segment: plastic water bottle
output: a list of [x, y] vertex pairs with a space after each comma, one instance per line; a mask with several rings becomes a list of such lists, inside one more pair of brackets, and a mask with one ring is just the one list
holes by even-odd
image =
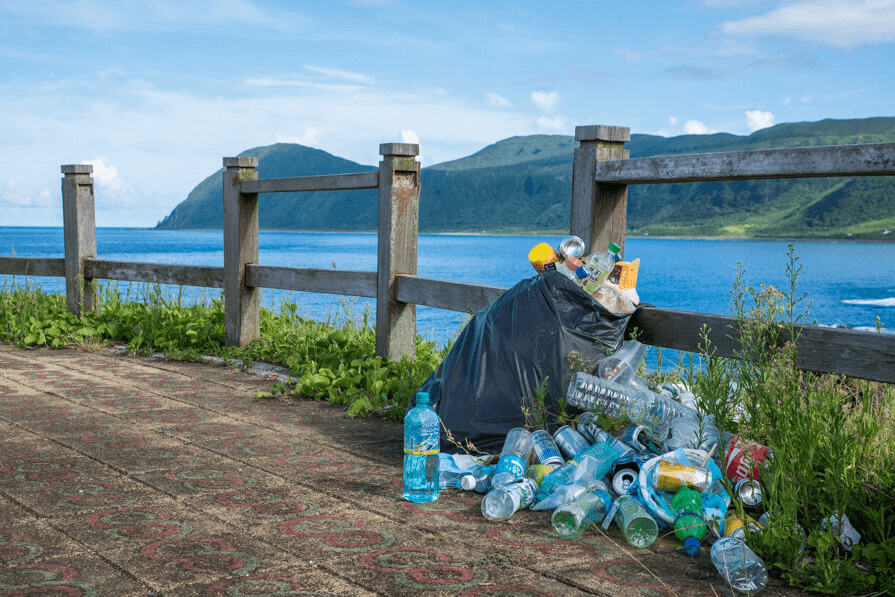
[[625, 495], [618, 497], [616, 503], [618, 507], [615, 514], [614, 520], [630, 545], [639, 548], [648, 548], [658, 539], [658, 526], [656, 522], [641, 503], [633, 497]]
[[486, 465], [488, 466], [478, 467], [460, 477], [460, 488], [466, 491], [473, 490], [481, 494], [486, 494], [492, 489], [491, 480], [491, 476], [496, 467], [495, 465]]
[[607, 442], [600, 442], [591, 446], [577, 456], [544, 477], [537, 494], [537, 501], [542, 501], [549, 497], [555, 488], [568, 482], [575, 474], [577, 467], [587, 459], [591, 460], [587, 466], [593, 468], [592, 477], [595, 481], [606, 475], [619, 456], [617, 451]]
[[586, 410], [602, 411], [610, 417], [628, 416], [634, 423], [653, 428], [666, 425], [671, 419], [681, 416], [698, 416], [697, 411], [662, 395], [633, 385], [624, 385], [596, 376], [577, 371], [569, 386], [567, 392], [567, 400], [570, 405]]
[[415, 406], [406, 415], [404, 421], [404, 456], [403, 497], [411, 502], [420, 503], [435, 501], [439, 494], [440, 419], [429, 403], [429, 395], [425, 392], [417, 392], [415, 396]]
[[620, 260], [620, 247], [614, 243], [610, 243], [609, 248], [605, 251], [594, 253], [586, 256], [582, 259], [587, 276], [587, 280], [584, 283], [584, 288], [587, 292], [591, 293], [599, 287], [608, 277], [614, 268], [616, 263]]
[[647, 346], [633, 339], [624, 343], [622, 347], [612, 354], [606, 356], [600, 360], [597, 366], [597, 374], [601, 377], [623, 384], [632, 384], [646, 388], [646, 382], [636, 374], [645, 357]]
[[508, 432], [495, 470], [492, 477], [492, 486], [497, 487], [510, 484], [523, 477], [526, 471], [528, 458], [533, 448], [534, 440], [530, 431], [522, 427], [515, 427]]
[[532, 479], [522, 478], [510, 484], [492, 490], [486, 494], [481, 503], [481, 509], [484, 516], [490, 520], [498, 521], [508, 519], [517, 511], [527, 507], [533, 503], [538, 486]]
[[711, 558], [712, 562], [720, 574], [731, 587], [739, 592], [751, 595], [757, 594], [766, 587], [768, 578], [767, 569], [765, 564], [758, 555], [741, 540], [731, 537], [722, 537], [715, 541], [711, 549]]
[[558, 507], [551, 517], [551, 522], [555, 532], [566, 539], [578, 539], [590, 525], [601, 522], [612, 505], [612, 499], [609, 493], [603, 489], [592, 489], [571, 502]]
[[700, 543], [706, 532], [707, 528], [704, 518], [701, 493], [687, 487], [683, 487], [674, 494], [671, 501], [671, 509], [675, 513], [674, 528], [675, 535], [684, 543], [684, 553], [691, 557], [697, 557], [702, 549]]

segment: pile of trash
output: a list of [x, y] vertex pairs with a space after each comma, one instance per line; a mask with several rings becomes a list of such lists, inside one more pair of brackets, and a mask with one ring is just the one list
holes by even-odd
[[[638, 374], [647, 347], [635, 341], [621, 342], [622, 325], [613, 325], [620, 339], [590, 373], [575, 370], [564, 389], [566, 403], [580, 411], [573, 424], [552, 429], [547, 422], [532, 430], [522, 423], [505, 431], [499, 455], [450, 454], [439, 450], [439, 424], [452, 428], [434, 412], [425, 383], [405, 419], [405, 498], [416, 502], [437, 500], [439, 489], [455, 489], [482, 493], [481, 512], [488, 520], [506, 520], [522, 509], [549, 511], [553, 531], [563, 538], [576, 539], [594, 524], [607, 529], [614, 522], [629, 543], [636, 548], [650, 548], [661, 530], [674, 531], [686, 556], [699, 557], [703, 543], [711, 543], [710, 559], [729, 585], [746, 595], [760, 592], [767, 584], [767, 566], [746, 544], [746, 534], [777, 524], [806, 540], [802, 527], [777, 520], [762, 502], [762, 480], [772, 473], [773, 451], [746, 438], [719, 432], [713, 419], [681, 401], [681, 388], [665, 384], [653, 391]], [[585, 245], [576, 237], [569, 237], [556, 250], [544, 242], [529, 253], [531, 264], [546, 278], [554, 271], [571, 281], [600, 305], [597, 313], [624, 316], [634, 312], [639, 302], [635, 289], [639, 261], [623, 262], [614, 243], [607, 252], [581, 257]], [[861, 539], [844, 515], [825, 521], [847, 550]], [[631, 423], [623, 429], [602, 428], [598, 422], [621, 420]], [[474, 419], [477, 411], [471, 409], [464, 414]]]

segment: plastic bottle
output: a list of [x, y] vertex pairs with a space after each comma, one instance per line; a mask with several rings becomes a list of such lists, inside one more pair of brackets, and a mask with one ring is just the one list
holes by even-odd
[[491, 490], [491, 476], [497, 465], [486, 465], [488, 466], [478, 467], [460, 477], [460, 488], [466, 491], [474, 490], [478, 493], [485, 494]]
[[616, 502], [618, 506], [615, 515], [614, 520], [630, 545], [639, 548], [648, 548], [654, 543], [658, 536], [658, 526], [656, 522], [641, 503], [632, 496], [619, 496]]
[[599, 361], [597, 368], [597, 375], [621, 384], [633, 384], [646, 388], [646, 382], [635, 374], [645, 359], [647, 346], [639, 342], [631, 340], [624, 343], [622, 347], [612, 354], [606, 356]]
[[601, 522], [612, 505], [612, 499], [609, 493], [603, 489], [597, 488], [588, 491], [571, 502], [558, 507], [550, 518], [554, 531], [565, 539], [578, 539], [590, 525]]
[[708, 452], [717, 444], [716, 452], [721, 450], [722, 436], [715, 423], [714, 415], [706, 415], [698, 414], [694, 417], [677, 417], [671, 420], [667, 426], [668, 435], [663, 444], [663, 451], [671, 452], [679, 448], [690, 448]]
[[578, 422], [575, 427], [583, 437], [592, 444], [603, 442], [609, 443], [619, 454], [620, 459], [636, 454], [636, 450], [619, 439], [614, 437], [600, 427], [597, 422], [597, 415], [592, 412], [588, 411], [579, 415]]
[[490, 520], [504, 520], [509, 518], [517, 511], [527, 507], [534, 501], [534, 497], [538, 487], [534, 481], [528, 478], [523, 478], [510, 484], [492, 490], [486, 494], [481, 503], [481, 509], [484, 516]]
[[527, 465], [528, 458], [533, 448], [534, 440], [530, 431], [522, 427], [515, 427], [508, 432], [495, 470], [492, 477], [492, 486], [497, 487], [509, 484], [519, 479], [523, 478]]
[[587, 466], [594, 480], [601, 479], [610, 469], [619, 456], [617, 451], [607, 442], [600, 442], [593, 445], [549, 474], [544, 477], [537, 494], [537, 501], [543, 501], [552, 493], [555, 487], [565, 484], [575, 475], [577, 467], [587, 459], [591, 461]]
[[420, 503], [438, 500], [439, 486], [440, 419], [429, 403], [429, 395], [425, 392], [417, 392], [415, 396], [415, 405], [406, 415], [404, 421], [404, 452], [403, 497], [411, 502]]
[[758, 593], [766, 587], [768, 578], [766, 564], [741, 540], [730, 537], [722, 537], [714, 542], [711, 549], [711, 560], [718, 571], [728, 584], [735, 590], [748, 595], [753, 595]]
[[664, 426], [673, 418], [681, 416], [697, 416], [697, 411], [662, 395], [636, 386], [619, 384], [603, 378], [578, 371], [568, 386], [567, 400], [570, 405], [586, 410], [602, 411], [609, 417], [627, 416], [636, 424], [642, 424], [649, 428]]
[[700, 543], [706, 532], [707, 528], [704, 518], [701, 493], [687, 487], [683, 487], [674, 494], [671, 501], [671, 509], [675, 513], [674, 528], [675, 534], [684, 543], [684, 553], [691, 557], [698, 557], [702, 548]]
[[620, 247], [614, 243], [610, 243], [608, 250], [588, 255], [583, 258], [584, 268], [587, 274], [587, 279], [582, 286], [586, 292], [593, 293], [606, 279], [612, 271], [615, 265], [620, 259]]

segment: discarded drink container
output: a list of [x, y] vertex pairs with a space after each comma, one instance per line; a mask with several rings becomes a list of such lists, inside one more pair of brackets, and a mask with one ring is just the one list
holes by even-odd
[[592, 445], [586, 450], [574, 458], [568, 461], [544, 477], [537, 494], [537, 501], [543, 501], [551, 494], [556, 487], [564, 484], [572, 478], [577, 467], [587, 459], [593, 460], [594, 472], [594, 480], [602, 478], [610, 469], [612, 465], [618, 458], [618, 454], [614, 448], [604, 441]]
[[478, 467], [460, 477], [460, 488], [466, 491], [474, 490], [478, 493], [484, 494], [491, 490], [491, 476], [497, 465], [486, 465], [488, 466]]
[[559, 448], [550, 433], [544, 430], [535, 430], [532, 434], [535, 458], [539, 464], [546, 465], [556, 464], [561, 465], [565, 460], [562, 455]]
[[532, 479], [523, 478], [500, 488], [493, 489], [485, 495], [480, 506], [484, 516], [490, 520], [504, 520], [510, 518], [515, 512], [532, 504], [536, 492], [538, 488], [536, 483]]
[[767, 511], [762, 514], [758, 520], [763, 529], [767, 529], [772, 525], [776, 527], [782, 527], [791, 533], [793, 537], [801, 535], [801, 543], [798, 552], [801, 553], [805, 548], [807, 544], [807, 536], [803, 527], [794, 520], [787, 520], [785, 517], [779, 520], [775, 515], [774, 511]]
[[674, 492], [684, 486], [703, 492], [707, 492], [711, 489], [713, 482], [711, 470], [706, 468], [683, 465], [663, 460], [659, 460], [652, 475], [654, 490]]
[[602, 441], [610, 444], [619, 453], [619, 457], [623, 458], [631, 456], [637, 453], [635, 449], [614, 437], [600, 427], [597, 423], [597, 416], [594, 412], [587, 411], [580, 415], [576, 427], [579, 432], [586, 440], [592, 444], [598, 443]]
[[525, 477], [533, 480], [540, 486], [545, 476], [560, 466], [559, 464], [542, 464], [536, 463], [528, 466], [526, 470]]
[[691, 557], [697, 557], [701, 550], [701, 541], [705, 534], [707, 528], [704, 516], [701, 493], [688, 487], [683, 487], [676, 492], [671, 501], [671, 508], [675, 512], [674, 529], [676, 536], [683, 542], [685, 554]]
[[533, 267], [539, 272], [543, 272], [549, 269], [555, 269], [555, 262], [559, 261], [560, 257], [552, 247], [546, 243], [539, 243], [530, 250], [528, 257]]
[[584, 241], [579, 237], [573, 235], [562, 240], [559, 245], [558, 252], [563, 259], [570, 257], [580, 258], [584, 254], [585, 248]]
[[403, 498], [415, 503], [423, 503], [438, 500], [439, 490], [440, 419], [429, 403], [429, 394], [425, 392], [417, 392], [415, 396], [415, 405], [406, 415], [404, 421], [404, 457], [403, 480]]
[[588, 491], [574, 500], [557, 508], [551, 516], [551, 523], [555, 532], [566, 539], [578, 539], [590, 525], [601, 522], [612, 505], [613, 501], [608, 492], [603, 489], [597, 488]]
[[497, 487], [508, 484], [523, 477], [527, 466], [528, 457], [532, 450], [534, 441], [531, 432], [522, 427], [515, 427], [508, 432], [495, 470], [492, 477], [492, 486]]
[[626, 445], [631, 447], [640, 452], [645, 452], [649, 447], [649, 440], [646, 436], [646, 427], [642, 425], [633, 425], [623, 429], [618, 433], [617, 438]]
[[746, 526], [747, 524], [750, 532], [760, 532], [763, 528], [760, 523], [747, 515], [745, 523], [734, 510], [728, 512], [725, 522], [724, 537], [731, 537], [746, 541]]
[[553, 438], [566, 460], [570, 460], [588, 448], [591, 444], [580, 433], [568, 425], [564, 425], [554, 432]]
[[641, 379], [637, 378], [636, 373], [643, 361], [647, 350], [647, 346], [634, 340], [629, 340], [619, 349], [615, 352], [602, 358], [599, 362], [597, 368], [597, 374], [601, 377], [623, 384], [634, 383], [645, 386]]
[[679, 416], [696, 416], [697, 412], [682, 404], [657, 393], [631, 385], [618, 384], [610, 380], [581, 372], [577, 372], [571, 381], [567, 391], [567, 400], [569, 404], [581, 409], [602, 412], [611, 417], [627, 416], [636, 424], [643, 424], [649, 427], [658, 427], [668, 423], [672, 419]]
[[725, 462], [725, 474], [730, 481], [735, 482], [746, 478], [759, 479], [761, 466], [767, 465], [769, 459], [773, 458], [773, 453], [768, 447], [736, 435], [732, 435], [726, 449]]
[[616, 500], [617, 508], [614, 516], [614, 520], [630, 545], [639, 548], [648, 548], [654, 543], [658, 536], [658, 526], [656, 522], [641, 503], [632, 496], [621, 496]]
[[852, 547], [860, 541], [861, 535], [853, 528], [846, 514], [838, 515], [834, 514], [824, 519], [821, 524], [823, 529], [829, 528], [831, 533], [838, 538], [844, 549], [851, 551]]
[[621, 495], [629, 495], [633, 493], [632, 490], [634, 484], [638, 478], [638, 473], [634, 470], [630, 468], [625, 468], [617, 470], [612, 479], [612, 487], [616, 494]]
[[747, 479], [741, 479], [735, 483], [734, 490], [736, 494], [747, 508], [754, 509], [762, 502], [762, 489], [760, 484], [757, 480]]
[[729, 537], [723, 537], [715, 541], [711, 549], [711, 558], [714, 566], [729, 585], [735, 590], [748, 595], [753, 595], [758, 593], [766, 587], [768, 578], [766, 565], [757, 554], [753, 551], [741, 540]]

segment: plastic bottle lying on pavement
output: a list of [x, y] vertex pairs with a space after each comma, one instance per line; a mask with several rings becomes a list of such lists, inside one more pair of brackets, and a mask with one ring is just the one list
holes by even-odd
[[551, 523], [555, 532], [566, 539], [578, 539], [590, 525], [601, 522], [610, 508], [613, 502], [609, 493], [602, 488], [592, 488], [574, 500], [557, 508], [551, 516]]
[[583, 410], [604, 411], [607, 416], [614, 417], [626, 415], [635, 423], [654, 428], [666, 425], [675, 417], [686, 416], [696, 417], [698, 413], [682, 404], [655, 392], [630, 385], [624, 385], [592, 375], [577, 371], [569, 386], [566, 397], [569, 404]]
[[648, 548], [654, 543], [658, 536], [658, 525], [642, 504], [635, 498], [626, 495], [618, 497], [616, 503], [618, 507], [614, 516], [614, 520], [630, 545], [639, 548]]
[[717, 445], [716, 452], [721, 450], [722, 436], [714, 421], [714, 415], [704, 415], [698, 414], [694, 417], [677, 417], [668, 422], [667, 429], [668, 435], [663, 443], [663, 452], [671, 452], [679, 448], [689, 448], [708, 452]]
[[476, 468], [460, 477], [460, 488], [466, 491], [474, 490], [478, 493], [485, 494], [492, 489], [491, 482], [491, 476], [497, 465], [488, 465]]
[[492, 490], [486, 494], [481, 503], [481, 511], [486, 518], [497, 521], [508, 519], [517, 511], [531, 505], [538, 487], [534, 481], [528, 478], [523, 478], [510, 484]]
[[646, 388], [646, 381], [635, 374], [643, 361], [647, 350], [647, 346], [632, 340], [624, 343], [622, 347], [615, 352], [601, 359], [597, 367], [597, 375], [621, 384], [631, 384]]
[[715, 541], [711, 549], [711, 560], [715, 567], [728, 584], [736, 591], [749, 595], [757, 594], [766, 587], [768, 578], [766, 564], [743, 541], [730, 537], [723, 537]]
[[523, 477], [527, 466], [528, 457], [532, 450], [534, 441], [531, 432], [523, 427], [511, 428], [507, 434], [497, 465], [492, 477], [492, 486], [497, 487], [509, 484]]
[[701, 541], [705, 534], [707, 529], [704, 517], [701, 494], [697, 491], [684, 486], [673, 495], [671, 502], [671, 507], [675, 514], [674, 527], [675, 534], [684, 543], [684, 553], [691, 557], [697, 557], [701, 550]]
[[553, 492], [555, 488], [564, 484], [576, 476], [576, 468], [584, 464], [585, 459], [589, 459], [586, 465], [587, 469], [593, 480], [601, 479], [608, 472], [612, 465], [618, 458], [618, 453], [612, 446], [605, 442], [600, 442], [591, 446], [573, 459], [568, 461], [557, 469], [545, 476], [537, 493], [536, 501], [543, 501]]

